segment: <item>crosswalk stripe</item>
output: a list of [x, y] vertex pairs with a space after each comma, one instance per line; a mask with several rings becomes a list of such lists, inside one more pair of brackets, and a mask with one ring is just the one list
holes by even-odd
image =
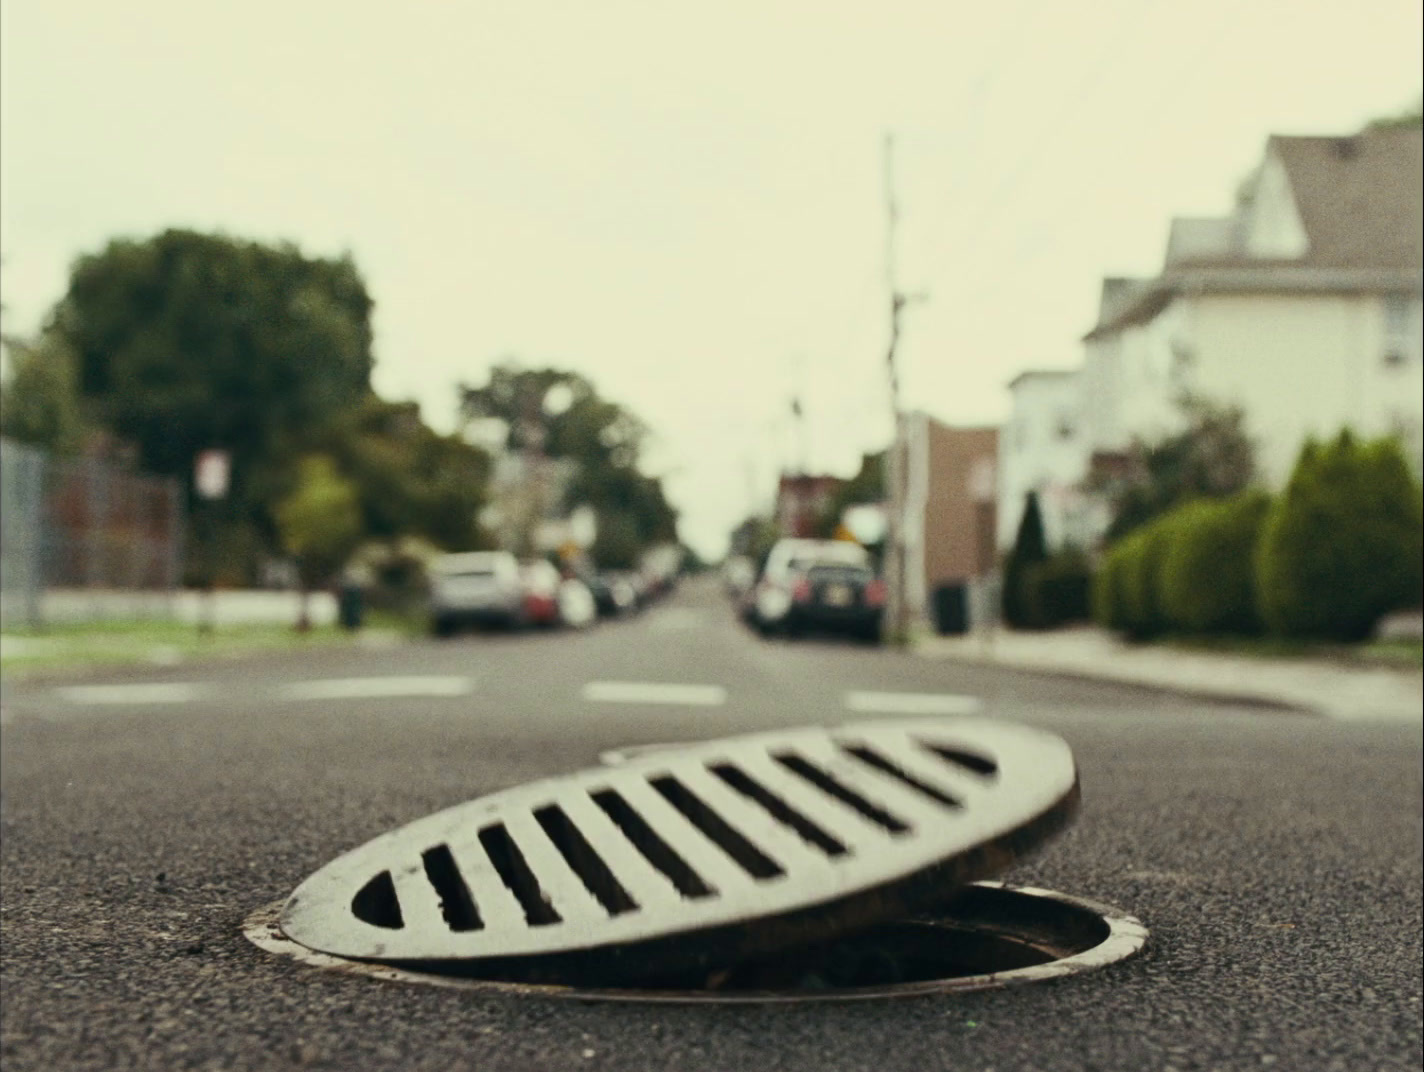
[[425, 696], [449, 697], [468, 694], [473, 688], [473, 680], [465, 676], [397, 676], [377, 677], [373, 676], [289, 682], [277, 687], [278, 698], [288, 700], [331, 700]]
[[190, 702], [199, 698], [206, 692], [201, 686], [191, 683], [134, 683], [126, 684], [76, 686], [62, 687], [55, 690], [57, 696], [70, 703], [88, 705], [170, 704]]
[[684, 705], [693, 706], [720, 706], [726, 701], [726, 691], [722, 686], [666, 683], [598, 681], [585, 684], [582, 693], [583, 699], [592, 702], [605, 702]]
[[977, 697], [954, 694], [946, 694], [852, 691], [845, 694], [845, 706], [852, 711], [864, 713], [922, 715], [966, 715], [976, 713], [981, 709], [981, 702]]

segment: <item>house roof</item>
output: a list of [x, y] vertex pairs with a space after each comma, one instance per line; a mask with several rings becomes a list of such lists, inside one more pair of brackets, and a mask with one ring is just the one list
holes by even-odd
[[1370, 130], [1348, 137], [1271, 136], [1267, 149], [1283, 166], [1309, 246], [1301, 258], [1253, 258], [1240, 248], [1237, 221], [1230, 217], [1217, 220], [1181, 219], [1173, 221], [1164, 273], [1125, 302], [1101, 307], [1098, 324], [1084, 338], [1086, 342], [1153, 318], [1181, 291], [1417, 291], [1424, 257], [1424, 208], [1421, 204], [1421, 186], [1424, 182], [1424, 139], [1419, 128]]
[[1025, 381], [1037, 379], [1049, 379], [1073, 377], [1078, 375], [1078, 369], [1032, 369], [1021, 372], [1010, 381], [1008, 387], [1011, 391]]
[[1303, 261], [1316, 267], [1391, 269], [1419, 269], [1421, 262], [1421, 231], [1424, 227], [1424, 210], [1421, 206], [1421, 186], [1424, 182], [1424, 139], [1419, 128], [1373, 130], [1349, 138], [1272, 136], [1269, 145], [1284, 165], [1310, 245]]

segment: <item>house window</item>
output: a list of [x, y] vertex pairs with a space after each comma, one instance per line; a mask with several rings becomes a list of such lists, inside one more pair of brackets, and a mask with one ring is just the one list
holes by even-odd
[[1385, 332], [1387, 339], [1392, 342], [1406, 339], [1409, 333], [1413, 302], [1409, 295], [1392, 294], [1384, 297]]

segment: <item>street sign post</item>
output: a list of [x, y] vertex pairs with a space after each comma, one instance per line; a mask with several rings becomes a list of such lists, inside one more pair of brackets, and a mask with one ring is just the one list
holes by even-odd
[[228, 451], [217, 449], [206, 449], [197, 454], [194, 465], [194, 488], [198, 497], [206, 504], [201, 511], [204, 518], [205, 542], [204, 552], [206, 581], [198, 627], [200, 633], [207, 634], [213, 632], [215, 615], [214, 594], [216, 567], [214, 542], [216, 526], [215, 508], [212, 504], [226, 498], [230, 489], [231, 469], [231, 457]]

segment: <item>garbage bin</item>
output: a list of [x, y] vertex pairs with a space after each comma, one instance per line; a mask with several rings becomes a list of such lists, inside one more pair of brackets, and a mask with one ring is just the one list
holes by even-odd
[[962, 582], [936, 586], [933, 595], [933, 606], [936, 630], [939, 635], [962, 635], [968, 632], [969, 624], [968, 601], [968, 586]]
[[348, 581], [341, 583], [338, 594], [338, 616], [341, 626], [351, 632], [362, 627], [364, 615], [364, 595], [362, 587], [356, 583]]

